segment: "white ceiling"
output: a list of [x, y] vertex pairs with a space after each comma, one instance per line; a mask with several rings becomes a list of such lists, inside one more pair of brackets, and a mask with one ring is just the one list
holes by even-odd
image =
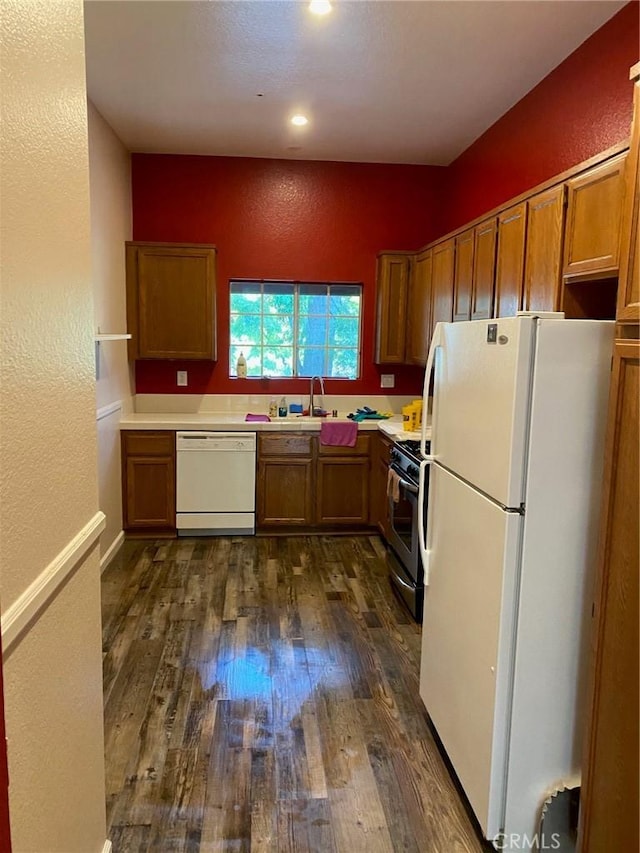
[[[88, 95], [130, 150], [140, 152], [184, 153], [369, 162], [448, 164], [591, 34], [624, 5], [626, 0], [474, 0], [335, 0], [332, 13], [321, 19], [309, 13], [307, 2], [236, 0], [88, 0], [85, 4]], [[289, 126], [288, 117], [299, 110], [308, 114], [311, 123], [301, 130]]]

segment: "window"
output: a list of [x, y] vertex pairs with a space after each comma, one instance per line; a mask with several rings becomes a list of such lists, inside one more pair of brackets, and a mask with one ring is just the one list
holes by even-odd
[[359, 376], [360, 321], [363, 287], [359, 284], [335, 283], [305, 283], [262, 281], [230, 281], [230, 376], [236, 376], [236, 364], [241, 351], [246, 359], [248, 377], [307, 377], [318, 375], [331, 378], [355, 379]]

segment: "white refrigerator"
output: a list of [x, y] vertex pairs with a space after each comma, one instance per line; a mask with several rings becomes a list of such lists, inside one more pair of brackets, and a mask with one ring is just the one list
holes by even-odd
[[[556, 788], [579, 774], [584, 700], [603, 463], [604, 434], [613, 339], [613, 322], [566, 320], [560, 315], [522, 315], [513, 318], [438, 324], [427, 363], [424, 406], [433, 379], [431, 450], [426, 456], [423, 435], [420, 486], [420, 543], [425, 575], [425, 593], [420, 682], [421, 697], [486, 838], [508, 850], [536, 849], [526, 845], [537, 835], [544, 799]], [[430, 466], [428, 496], [424, 488], [426, 465]]]

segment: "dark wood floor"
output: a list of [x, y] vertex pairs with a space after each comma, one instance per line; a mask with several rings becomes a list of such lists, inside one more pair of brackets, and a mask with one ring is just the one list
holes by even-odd
[[270, 851], [464, 853], [485, 850], [461, 803], [433, 741], [418, 694], [419, 631], [390, 592], [381, 541], [376, 537], [327, 537], [187, 539], [167, 542], [129, 541], [103, 576], [103, 622], [107, 813], [114, 853], [129, 851]]

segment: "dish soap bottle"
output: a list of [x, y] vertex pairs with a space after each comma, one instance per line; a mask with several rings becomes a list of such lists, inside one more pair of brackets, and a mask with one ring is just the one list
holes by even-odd
[[236, 374], [237, 378], [247, 378], [247, 363], [242, 351], [241, 351], [236, 364]]
[[283, 396], [280, 401], [279, 405], [278, 414], [279, 417], [283, 418], [287, 416], [287, 407], [286, 398]]
[[270, 398], [268, 413], [270, 417], [277, 417], [278, 411], [278, 407], [277, 402], [275, 397]]

